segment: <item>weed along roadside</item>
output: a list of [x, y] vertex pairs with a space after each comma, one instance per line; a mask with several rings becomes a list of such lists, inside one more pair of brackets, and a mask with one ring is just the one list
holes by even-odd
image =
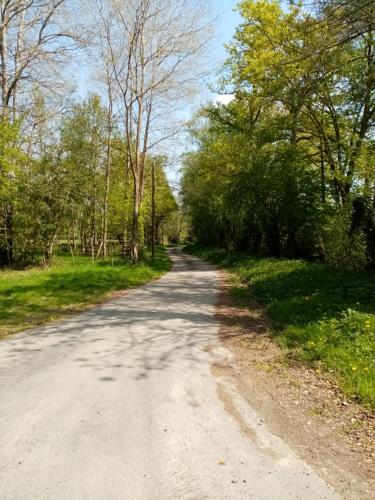
[[170, 261], [163, 247], [158, 247], [154, 261], [146, 254], [143, 260], [136, 265], [124, 261], [120, 258], [112, 259], [102, 259], [92, 262], [91, 257], [76, 256], [73, 263], [69, 255], [60, 255], [55, 257], [52, 264], [49, 268], [32, 268], [28, 270], [16, 271], [0, 271], [0, 339], [16, 332], [57, 319], [82, 310], [99, 303], [109, 297], [115, 292], [124, 291], [142, 285], [159, 277], [170, 269]]
[[186, 248], [187, 252], [204, 258], [210, 262], [229, 270], [232, 276], [231, 293], [237, 302], [246, 305], [250, 298], [254, 298], [265, 307], [271, 323], [272, 337], [294, 361], [308, 364], [319, 371], [324, 371], [336, 380], [340, 388], [347, 397], [355, 400], [371, 411], [375, 408], [375, 277], [369, 273], [342, 270], [324, 265], [295, 260], [280, 260], [269, 258], [256, 258], [209, 248], [191, 246]]

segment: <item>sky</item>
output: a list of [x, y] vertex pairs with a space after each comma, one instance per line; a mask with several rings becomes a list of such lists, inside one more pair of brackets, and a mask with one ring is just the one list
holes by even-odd
[[[215, 65], [219, 71], [227, 57], [227, 53], [225, 47], [226, 44], [230, 43], [235, 33], [236, 28], [240, 24], [241, 20], [239, 13], [235, 11], [237, 5], [239, 0], [216, 0], [220, 14], [215, 40], [213, 44], [213, 54], [216, 61], [217, 61]], [[210, 78], [210, 86], [215, 87], [218, 76], [214, 71]], [[208, 92], [208, 99], [216, 99], [216, 95], [211, 92]], [[221, 100], [225, 102], [225, 96]]]
[[219, 0], [220, 8], [222, 15], [220, 21], [220, 25], [218, 29], [218, 55], [221, 60], [224, 61], [226, 56], [226, 52], [224, 46], [225, 44], [230, 42], [235, 32], [236, 27], [240, 24], [241, 20], [239, 13], [234, 11], [238, 3], [238, 0]]

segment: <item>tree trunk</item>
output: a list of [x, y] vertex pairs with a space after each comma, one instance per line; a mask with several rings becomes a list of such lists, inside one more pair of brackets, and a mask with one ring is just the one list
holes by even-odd
[[127, 222], [125, 222], [124, 232], [120, 239], [121, 247], [121, 256], [124, 260], [125, 259], [129, 256], [129, 246], [130, 248], [129, 241], [127, 225]]
[[107, 250], [108, 228], [108, 208], [109, 202], [110, 180], [110, 145], [108, 145], [107, 156], [105, 176], [105, 191], [104, 204], [103, 223], [102, 246], [102, 250], [103, 258], [107, 258]]
[[323, 148], [322, 143], [320, 143], [320, 163], [321, 183], [321, 198], [322, 204], [326, 204], [326, 179], [325, 164]]
[[5, 212], [5, 234], [6, 248], [8, 265], [11, 266], [14, 264], [14, 246], [13, 223], [13, 219], [14, 217], [13, 208], [11, 205], [7, 205]]
[[76, 226], [75, 221], [73, 218], [72, 225], [72, 244], [74, 251], [76, 247]]
[[108, 117], [108, 125], [107, 148], [106, 157], [105, 180], [105, 192], [104, 203], [103, 226], [103, 233], [102, 238], [103, 248], [102, 246], [103, 257], [106, 258], [107, 256], [107, 250], [108, 228], [108, 207], [109, 203], [110, 183], [111, 159], [112, 125], [112, 95], [110, 83], [109, 82], [108, 91], [109, 98]]
[[155, 168], [155, 161], [152, 161], [152, 260], [155, 260], [155, 255], [156, 235], [156, 189]]
[[133, 219], [132, 233], [131, 250], [131, 256], [133, 263], [139, 263], [139, 225], [140, 203], [140, 199], [139, 184], [137, 181], [136, 177], [134, 177], [134, 196]]
[[125, 211], [123, 223], [123, 234], [121, 238], [121, 258], [126, 259], [131, 253], [130, 246], [131, 248], [131, 243], [129, 240], [130, 233], [129, 226], [129, 219], [126, 210], [128, 199], [129, 175], [131, 169], [130, 158], [127, 154], [127, 159], [125, 164], [124, 183], [124, 201]]
[[1, 18], [0, 35], [0, 39], [1, 77], [1, 91], [2, 107], [1, 112], [3, 120], [6, 120], [8, 116], [8, 109], [7, 94], [8, 88], [7, 74], [8, 70], [7, 47], [7, 20], [6, 16], [5, 1], [1, 0], [0, 2], [1, 12]]
[[50, 265], [51, 260], [53, 251], [57, 236], [57, 229], [56, 229], [51, 238], [47, 243], [45, 246], [44, 251], [44, 262], [46, 266]]

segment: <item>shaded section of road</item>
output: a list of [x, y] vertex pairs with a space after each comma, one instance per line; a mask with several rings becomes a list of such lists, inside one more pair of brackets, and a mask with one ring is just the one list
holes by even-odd
[[102, 306], [53, 325], [15, 336], [0, 343], [0, 499], [175, 499], [179, 498], [334, 499], [337, 495], [279, 439], [269, 433], [256, 413], [243, 402], [233, 387], [213, 376], [211, 366], [230, 354], [220, 347], [214, 311], [218, 285], [218, 276], [210, 266], [175, 249], [171, 254], [174, 264], [173, 270], [161, 279]]

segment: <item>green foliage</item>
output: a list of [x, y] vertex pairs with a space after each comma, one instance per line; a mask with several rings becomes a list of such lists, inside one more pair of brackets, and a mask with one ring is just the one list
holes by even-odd
[[362, 269], [366, 267], [367, 260], [366, 257], [366, 243], [364, 234], [360, 232], [350, 235], [349, 229], [351, 225], [352, 215], [352, 211], [350, 206], [343, 206], [328, 218], [323, 230], [324, 234], [325, 249], [328, 262], [336, 266], [342, 266], [349, 269]]
[[253, 128], [248, 125], [256, 114], [257, 101], [250, 98], [245, 103], [235, 102], [222, 109], [208, 109], [205, 114], [206, 124], [194, 133], [199, 149], [186, 157], [182, 184], [185, 204], [192, 219], [193, 230], [198, 241], [207, 244], [217, 244], [258, 253], [269, 253], [275, 255], [317, 255], [318, 228], [322, 217], [320, 203], [320, 189], [310, 165], [301, 152], [290, 145], [289, 141], [283, 139], [282, 133], [273, 128], [280, 118], [276, 112], [271, 116], [264, 114], [258, 117]]
[[15, 146], [19, 133], [18, 124], [14, 124], [4, 121], [0, 121], [0, 177], [1, 181], [0, 186], [0, 196], [4, 197], [9, 189], [12, 179], [16, 173], [14, 170], [17, 166], [17, 160], [21, 160], [21, 155], [19, 149]]
[[[155, 203], [155, 216], [156, 236], [157, 242], [164, 244], [161, 240], [162, 233], [161, 228], [165, 232], [163, 226], [167, 225], [173, 216], [174, 212], [178, 211], [178, 205], [169, 185], [164, 169], [166, 158], [162, 157], [155, 157], [155, 186], [156, 190]], [[151, 161], [146, 166], [145, 198], [143, 203], [142, 212], [144, 215], [144, 238], [149, 246], [151, 245], [152, 231], [152, 222], [151, 218], [152, 208], [152, 202], [151, 191], [152, 189]], [[171, 227], [167, 237], [172, 236], [171, 232], [175, 228]]]
[[21, 271], [0, 271], [0, 337], [27, 328], [53, 320], [83, 309], [104, 299], [112, 292], [136, 287], [160, 276], [170, 269], [170, 262], [163, 247], [157, 248], [155, 261], [151, 261], [150, 256], [146, 253], [139, 265], [133, 265], [125, 262], [118, 257], [110, 258], [93, 263], [89, 257], [76, 256], [73, 261], [71, 256], [61, 254], [56, 257], [51, 268], [33, 268]]
[[203, 247], [189, 247], [188, 251], [204, 257], [212, 263], [226, 267], [239, 278], [240, 286], [234, 286], [233, 293], [243, 301], [252, 296], [265, 305], [272, 322], [273, 333], [278, 341], [295, 355], [296, 359], [310, 362], [318, 369], [322, 368], [333, 373], [344, 392], [375, 409], [375, 278], [373, 274], [353, 271], [346, 271], [325, 265], [295, 260], [283, 260], [250, 257], [243, 254], [233, 253]]
[[[64, 239], [77, 252], [97, 258], [105, 255], [108, 241], [112, 239], [121, 242], [123, 257], [129, 252], [129, 242], [133, 226], [133, 207], [134, 197], [132, 172], [127, 160], [127, 152], [118, 123], [112, 120], [110, 127], [108, 112], [97, 95], [92, 95], [85, 100], [72, 106], [58, 124], [58, 131], [52, 134], [46, 117], [47, 113], [44, 99], [36, 91], [34, 105], [30, 112], [31, 130], [22, 122], [25, 135], [19, 134], [19, 124], [1, 123], [0, 128], [0, 266], [23, 267], [43, 261], [49, 263], [59, 239]], [[157, 162], [157, 221], [158, 227], [176, 208], [176, 203], [164, 172], [165, 159], [159, 158]], [[141, 241], [149, 242], [151, 238], [151, 209], [150, 158], [146, 158], [145, 185], [143, 195], [144, 203], [141, 209], [140, 224], [142, 228]]]
[[192, 231], [198, 243], [211, 244], [274, 256], [315, 258], [336, 265], [352, 268], [375, 268], [375, 200], [374, 161], [375, 87], [374, 83], [375, 47], [371, 17], [375, 7], [367, 6], [361, 10], [362, 33], [345, 39], [336, 17], [343, 16], [343, 23], [354, 13], [351, 9], [334, 7], [329, 1], [316, 12], [303, 2], [284, 5], [279, 0], [243, 0], [238, 7], [242, 20], [228, 49], [229, 56], [225, 66], [224, 88], [235, 97], [229, 105], [209, 105], [200, 115], [192, 135], [196, 143], [196, 149], [186, 157], [182, 184], [186, 210], [192, 219]]
[[18, 122], [13, 124], [4, 120], [0, 121], [0, 262], [7, 262], [11, 259], [12, 251], [9, 245], [9, 236], [8, 225], [13, 217], [12, 200], [16, 192], [16, 181], [24, 156], [17, 146], [17, 142], [19, 134]]

